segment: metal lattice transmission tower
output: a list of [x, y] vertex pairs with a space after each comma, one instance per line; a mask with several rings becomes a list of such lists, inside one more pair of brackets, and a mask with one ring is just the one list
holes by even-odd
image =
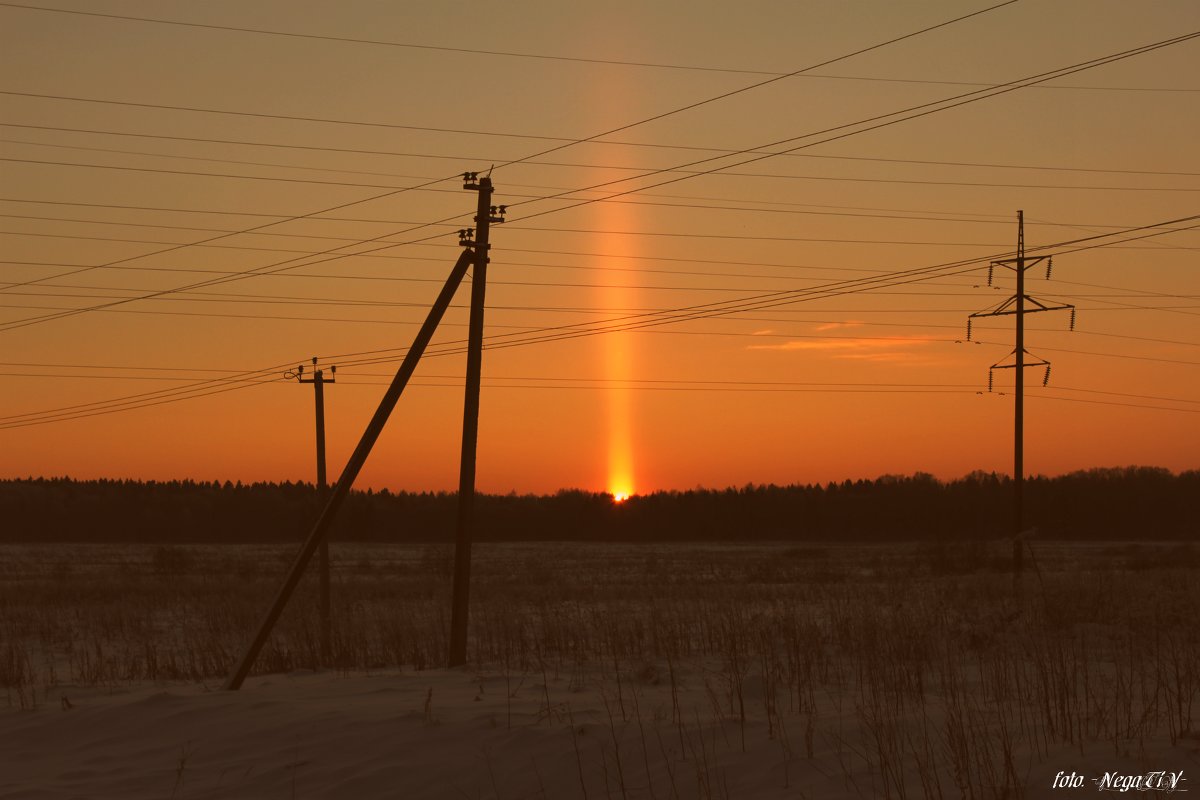
[[1015, 369], [1013, 535], [1013, 563], [1014, 581], [1022, 573], [1023, 542], [1027, 531], [1024, 504], [1024, 370], [1029, 367], [1045, 367], [1043, 386], [1048, 385], [1051, 362], [1031, 355], [1025, 347], [1025, 314], [1070, 309], [1070, 329], [1074, 330], [1076, 308], [1070, 304], [1044, 302], [1027, 294], [1025, 290], [1025, 273], [1031, 267], [1046, 262], [1046, 279], [1051, 277], [1052, 261], [1050, 256], [1026, 257], [1025, 249], [1023, 211], [1018, 211], [1018, 237], [1016, 257], [992, 262], [989, 267], [988, 284], [991, 285], [995, 267], [1014, 270], [1016, 277], [1016, 293], [990, 310], [970, 314], [967, 324], [967, 340], [971, 340], [973, 320], [988, 317], [1011, 316], [1015, 317], [1015, 345], [1012, 353], [989, 367], [988, 390], [992, 392], [995, 369]]

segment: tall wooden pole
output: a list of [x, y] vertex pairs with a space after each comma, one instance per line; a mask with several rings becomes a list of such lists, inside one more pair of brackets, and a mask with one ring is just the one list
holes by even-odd
[[[330, 558], [328, 537], [323, 537], [320, 542], [319, 549], [320, 622], [321, 656], [323, 665], [329, 666], [332, 651], [331, 638]], [[317, 481], [318, 500], [323, 502], [327, 496], [324, 409], [324, 386], [325, 382], [323, 370], [317, 369], [314, 374], [315, 411], [316, 415]]]
[[462, 443], [460, 468], [451, 626], [448, 663], [452, 668], [464, 664], [466, 660], [469, 608], [471, 557], [473, 531], [477, 442], [487, 264], [488, 260], [490, 223], [502, 221], [491, 204], [493, 189], [490, 177], [486, 176], [475, 182], [467, 179], [466, 188], [475, 188], [478, 192], [467, 356]]

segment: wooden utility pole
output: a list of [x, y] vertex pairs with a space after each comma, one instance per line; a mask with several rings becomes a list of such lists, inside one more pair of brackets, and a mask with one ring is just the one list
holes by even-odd
[[466, 662], [475, 486], [478, 424], [487, 264], [488, 259], [490, 223], [503, 223], [505, 206], [491, 206], [493, 188], [490, 175], [479, 178], [477, 173], [465, 173], [463, 188], [478, 191], [477, 212], [475, 218], [476, 228], [460, 232], [461, 244], [473, 248], [472, 286], [469, 324], [463, 427], [458, 500], [451, 626], [448, 664], [453, 668]]
[[1012, 552], [1014, 581], [1020, 577], [1023, 564], [1023, 542], [1027, 528], [1024, 504], [1024, 469], [1023, 460], [1024, 430], [1024, 368], [1029, 367], [1045, 366], [1044, 386], [1049, 381], [1050, 363], [1040, 358], [1026, 359], [1029, 354], [1025, 347], [1025, 315], [1029, 313], [1071, 309], [1070, 329], [1074, 330], [1075, 306], [1068, 304], [1047, 304], [1028, 295], [1025, 290], [1025, 273], [1031, 266], [1047, 261], [1047, 279], [1050, 275], [1050, 256], [1025, 257], [1023, 211], [1018, 211], [1018, 235], [1016, 257], [992, 262], [989, 271], [989, 286], [992, 281], [992, 270], [997, 266], [1014, 269], [1016, 276], [1016, 293], [991, 310], [972, 314], [968, 317], [967, 340], [971, 339], [971, 321], [978, 318], [1011, 315], [1015, 317], [1015, 345], [1012, 353], [1013, 363], [998, 362], [989, 368], [988, 389], [992, 391], [994, 369], [1015, 369], [1014, 454], [1013, 533]]
[[[294, 373], [290, 373], [288, 377], [295, 376], [300, 383], [310, 383], [314, 386], [316, 429], [316, 472], [318, 502], [323, 506], [327, 496], [324, 409], [324, 384], [335, 383], [336, 365], [330, 368], [330, 377], [326, 378], [323, 370], [315, 368], [319, 359], [315, 356], [311, 359], [314, 369], [312, 378], [304, 378], [304, 365], [299, 365]], [[331, 638], [330, 558], [328, 538], [322, 538], [319, 548], [320, 621], [320, 637], [321, 657], [323, 665], [330, 665], [332, 651]]]

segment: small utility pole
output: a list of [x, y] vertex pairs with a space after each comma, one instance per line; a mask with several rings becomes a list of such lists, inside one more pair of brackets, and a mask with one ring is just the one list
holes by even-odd
[[1046, 304], [1025, 293], [1025, 271], [1043, 261], [1047, 262], [1046, 279], [1051, 275], [1051, 256], [1025, 257], [1023, 211], [1018, 211], [1018, 237], [1016, 257], [992, 262], [989, 268], [988, 285], [992, 284], [992, 273], [996, 266], [1013, 269], [1016, 274], [1016, 293], [991, 310], [972, 314], [968, 317], [967, 340], [971, 340], [971, 320], [978, 318], [1011, 315], [1015, 317], [1015, 346], [1012, 353], [1013, 363], [1005, 363], [1007, 357], [989, 367], [988, 390], [992, 392], [994, 371], [998, 369], [1015, 369], [1013, 537], [1013, 560], [1014, 582], [1018, 579], [1022, 571], [1023, 541], [1026, 531], [1023, 490], [1024, 478], [1023, 454], [1024, 434], [1024, 368], [1029, 367], [1046, 367], [1042, 385], [1047, 385], [1050, 374], [1050, 362], [1039, 358], [1027, 362], [1028, 352], [1025, 347], [1024, 324], [1026, 314], [1044, 311], [1071, 310], [1070, 329], [1075, 329], [1075, 306], [1068, 304]]
[[478, 191], [476, 228], [460, 231], [460, 244], [473, 250], [472, 280], [459, 489], [450, 641], [449, 646], [449, 667], [465, 664], [469, 613], [470, 575], [480, 389], [485, 296], [490, 224], [504, 222], [505, 206], [491, 206], [493, 187], [490, 176], [479, 177], [477, 173], [464, 173], [464, 189]]
[[[318, 360], [315, 356], [311, 359], [314, 369], [312, 378], [304, 378], [304, 365], [299, 365], [294, 373], [289, 373], [288, 377], [295, 376], [300, 383], [311, 383], [314, 387], [315, 403], [316, 437], [317, 493], [319, 505], [323, 508], [328, 495], [326, 475], [324, 409], [324, 384], [335, 383], [336, 364], [330, 368], [330, 377], [326, 378], [322, 369], [316, 369]], [[327, 666], [330, 662], [332, 650], [331, 641], [330, 563], [328, 539], [322, 538], [319, 548], [320, 623], [320, 642], [322, 663]]]

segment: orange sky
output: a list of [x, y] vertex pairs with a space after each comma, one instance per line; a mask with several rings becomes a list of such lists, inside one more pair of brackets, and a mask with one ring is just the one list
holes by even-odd
[[[281, 1], [168, 6], [147, 2], [63, 4], [61, 8], [328, 37], [304, 38], [9, 8], [0, 9], [0, 184], [0, 386], [0, 476], [313, 480], [313, 392], [282, 373], [315, 355], [340, 368], [326, 395], [330, 476], [338, 475], [453, 261], [476, 200], [453, 175], [495, 166], [496, 203], [509, 203], [508, 222], [493, 231], [480, 431], [478, 485], [485, 492], [548, 492], [565, 487], [627, 492], [758, 483], [810, 482], [924, 471], [949, 479], [976, 469], [1011, 471], [1012, 371], [999, 372], [988, 394], [988, 369], [1012, 350], [1012, 318], [978, 321], [967, 344], [965, 320], [1013, 293], [1010, 272], [986, 285], [987, 261], [1014, 249], [1018, 208], [1032, 248], [1200, 214], [1196, 40], [947, 111], [740, 166], [747, 156], [684, 166], [1200, 30], [1195, 3], [1020, 2], [897, 44], [529, 160], [531, 155], [849, 53], [967, 12], [961, 2], [738, 6], [710, 3], [583, 6], [548, 2], [464, 10], [436, 4], [402, 11], [360, 1], [302, 10]], [[1200, 444], [1199, 232], [1188, 231], [1058, 255], [1049, 281], [1042, 266], [1028, 272], [1030, 295], [1079, 307], [1075, 332], [1063, 311], [1030, 316], [1026, 348], [1054, 364], [1049, 385], [1028, 370], [1026, 468], [1034, 474], [1135, 463], [1194, 469]], [[361, 486], [447, 491], [457, 486], [467, 284], [358, 481]], [[785, 303], [592, 336], [602, 321], [791, 292]], [[849, 281], [973, 259], [956, 272], [857, 292]], [[42, 315], [135, 298], [114, 307], [22, 325]], [[240, 279], [188, 291], [180, 288], [222, 275]], [[521, 344], [566, 330], [590, 335]]]

